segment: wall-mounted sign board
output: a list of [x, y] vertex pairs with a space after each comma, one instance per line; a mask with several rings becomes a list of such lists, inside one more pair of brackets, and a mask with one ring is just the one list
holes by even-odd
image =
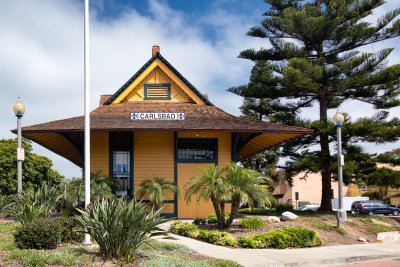
[[185, 113], [131, 113], [131, 120], [185, 120]]

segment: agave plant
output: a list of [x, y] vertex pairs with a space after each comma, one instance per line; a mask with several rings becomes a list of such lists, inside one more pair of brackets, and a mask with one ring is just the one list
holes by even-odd
[[22, 191], [19, 197], [13, 196], [11, 201], [4, 207], [3, 211], [19, 219], [22, 225], [31, 222], [36, 219], [42, 217], [47, 217], [56, 207], [60, 201], [63, 195], [58, 186], [54, 186], [44, 183], [41, 187], [36, 190], [29, 189]]
[[85, 228], [85, 232], [91, 235], [100, 247], [101, 254], [108, 258], [116, 258], [125, 257], [134, 253], [142, 244], [147, 242], [150, 237], [167, 234], [157, 226], [168, 220], [160, 217], [162, 209], [155, 212], [153, 208], [148, 214], [146, 205], [141, 202], [137, 202], [134, 198], [131, 202], [125, 199], [118, 199], [113, 197], [109, 199], [98, 199], [94, 204], [86, 210], [77, 209], [81, 213], [77, 218], [80, 224]]

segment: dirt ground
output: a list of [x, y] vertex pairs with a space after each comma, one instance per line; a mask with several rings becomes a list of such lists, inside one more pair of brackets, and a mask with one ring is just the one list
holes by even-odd
[[[234, 237], [242, 237], [250, 235], [256, 235], [265, 233], [275, 229], [280, 229], [286, 226], [299, 227], [306, 228], [317, 231], [323, 240], [323, 246], [347, 245], [365, 243], [358, 238], [366, 239], [368, 243], [375, 242], [380, 242], [376, 240], [376, 233], [370, 233], [369, 228], [375, 224], [385, 225], [395, 231], [400, 230], [400, 222], [390, 217], [380, 216], [375, 216], [371, 217], [368, 215], [348, 218], [347, 222], [343, 222], [341, 227], [346, 231], [346, 234], [341, 234], [334, 230], [328, 231], [312, 226], [320, 222], [325, 223], [331, 226], [336, 226], [337, 222], [335, 217], [331, 215], [323, 215], [316, 217], [304, 217], [300, 216], [296, 221], [267, 222], [264, 227], [253, 231], [247, 232], [245, 228], [238, 222], [234, 222], [230, 228], [222, 230], [229, 233]], [[199, 229], [210, 230], [219, 230], [215, 224], [209, 224], [205, 225], [199, 225]], [[268, 216], [258, 216], [265, 218]]]

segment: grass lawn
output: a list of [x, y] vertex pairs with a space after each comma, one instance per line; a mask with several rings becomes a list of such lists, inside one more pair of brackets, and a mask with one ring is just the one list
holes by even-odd
[[122, 265], [137, 266], [155, 266], [159, 267], [164, 266], [216, 266], [220, 267], [229, 266], [242, 266], [234, 262], [226, 260], [214, 259], [197, 253], [186, 246], [152, 240], [147, 244], [142, 246], [135, 255], [129, 258], [121, 259], [115, 259], [111, 261], [105, 261], [100, 255], [97, 247], [87, 247], [77, 244], [64, 244], [60, 247], [54, 250], [38, 250], [18, 249], [14, 243], [12, 233], [21, 225], [18, 223], [9, 223], [5, 224], [0, 224], [0, 266], [5, 266], [9, 265], [18, 266], [46, 266], [50, 265], [65, 266], [90, 266], [100, 264], [107, 262], [107, 266], [118, 266]]

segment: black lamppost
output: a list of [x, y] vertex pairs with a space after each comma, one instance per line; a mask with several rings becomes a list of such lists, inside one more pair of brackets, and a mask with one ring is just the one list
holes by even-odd
[[337, 111], [333, 118], [333, 122], [336, 126], [337, 128], [337, 148], [338, 170], [338, 176], [339, 202], [339, 206], [337, 212], [337, 227], [341, 227], [341, 221], [345, 221], [347, 216], [347, 214], [345, 210], [343, 210], [343, 174], [342, 167], [344, 164], [344, 158], [342, 154], [342, 148], [341, 131], [341, 127], [344, 121], [344, 116], [338, 111]]
[[21, 118], [22, 118], [25, 111], [25, 107], [20, 98], [19, 97], [17, 101], [13, 106], [13, 110], [17, 118], [17, 193], [18, 197], [19, 197], [22, 190], [22, 162], [24, 159], [24, 151], [21, 144]]

